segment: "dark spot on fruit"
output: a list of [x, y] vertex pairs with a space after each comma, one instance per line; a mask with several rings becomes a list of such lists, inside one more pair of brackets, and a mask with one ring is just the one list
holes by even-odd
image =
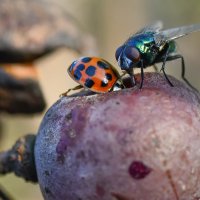
[[88, 78], [88, 80], [87, 78], [84, 85], [89, 88], [92, 88], [93, 84], [94, 86], [94, 81]]
[[51, 191], [48, 187], [45, 187], [44, 190], [46, 194], [52, 196], [53, 197], [54, 196]]
[[133, 133], [133, 130], [129, 130], [128, 133], [131, 134]]
[[51, 192], [50, 191], [46, 186], [44, 189], [47, 194]]
[[61, 139], [58, 144], [56, 148], [56, 152], [59, 154], [60, 154], [66, 151], [67, 149], [67, 143], [65, 138], [61, 138]]
[[87, 63], [91, 61], [91, 58], [89, 57], [85, 57], [81, 59], [82, 62]]
[[76, 154], [76, 158], [77, 160], [80, 159], [85, 159], [86, 156], [84, 151], [80, 150], [82, 151], [80, 151]]
[[75, 132], [75, 134], [81, 133], [83, 130], [85, 126], [87, 118], [87, 109], [85, 108], [80, 107], [76, 106], [74, 109], [73, 108], [71, 112], [72, 116], [72, 120], [71, 127]]
[[66, 120], [69, 121], [67, 120], [71, 120], [72, 116], [71, 112], [69, 112], [66, 116]]
[[47, 118], [51, 117], [51, 113], [49, 113], [51, 112], [47, 113], [47, 116], [46, 114]]
[[105, 194], [105, 190], [102, 186], [98, 185], [96, 185], [96, 194], [100, 197], [102, 198]]
[[49, 195], [47, 196], [50, 197], [50, 199], [55, 199], [55, 197], [51, 190], [47, 187], [43, 187], [45, 188], [41, 190], [45, 191], [43, 192], [47, 194], [45, 195]]
[[47, 177], [48, 176], [50, 175], [49, 171], [45, 170], [44, 173]]
[[79, 106], [78, 106], [71, 110], [71, 112], [66, 115], [64, 119], [65, 121], [64, 125], [62, 127], [59, 131], [61, 132], [61, 136], [56, 147], [57, 158], [57, 162], [61, 163], [59, 164], [64, 164], [68, 149], [70, 148], [76, 143], [77, 139], [76, 139], [78, 134], [79, 135], [81, 134], [83, 129], [84, 129], [86, 118], [87, 120], [87, 109]]
[[100, 68], [105, 69], [109, 69], [109, 65], [107, 63], [100, 61], [98, 61], [97, 64]]
[[58, 162], [62, 164], [64, 163], [65, 159], [65, 154], [64, 154], [67, 150], [68, 143], [68, 139], [66, 135], [64, 135], [59, 141], [56, 147], [57, 159]]
[[116, 105], [120, 105], [120, 101], [119, 103], [117, 100]]
[[87, 72], [85, 73], [89, 76], [94, 76], [95, 74], [96, 68], [93, 66], [88, 66], [88, 67], [85, 72]]
[[130, 166], [129, 168], [129, 172], [131, 176], [135, 179], [142, 179], [146, 177], [151, 171], [151, 168], [150, 168], [142, 162], [140, 161], [133, 161]]

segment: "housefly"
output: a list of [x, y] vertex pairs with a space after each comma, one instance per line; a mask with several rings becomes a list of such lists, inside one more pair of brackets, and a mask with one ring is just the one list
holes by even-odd
[[196, 31], [200, 31], [200, 24], [195, 24], [187, 26], [178, 27], [165, 30], [162, 30], [162, 23], [159, 21], [155, 23], [145, 27], [141, 30], [135, 34], [130, 37], [125, 43], [116, 50], [115, 56], [118, 63], [121, 69], [126, 71], [133, 78], [132, 81], [134, 85], [135, 83], [133, 69], [136, 68], [141, 68], [141, 75], [140, 90], [143, 86], [144, 74], [144, 68], [154, 65], [158, 63], [162, 63], [161, 71], [162, 71], [169, 85], [173, 87], [173, 85], [165, 72], [165, 67], [166, 61], [169, 61], [177, 59], [181, 59], [182, 72], [181, 75], [182, 78], [188, 85], [196, 90], [185, 77], [185, 64], [184, 59], [182, 55], [176, 52], [176, 45], [175, 40]]

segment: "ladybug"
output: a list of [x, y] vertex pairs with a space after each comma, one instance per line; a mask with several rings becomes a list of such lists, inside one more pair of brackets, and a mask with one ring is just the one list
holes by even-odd
[[85, 88], [97, 93], [103, 93], [111, 91], [116, 91], [121, 89], [124, 87], [122, 82], [121, 77], [117, 70], [111, 64], [105, 60], [101, 58], [95, 57], [81, 57], [73, 62], [68, 68], [68, 72], [71, 78], [81, 85], [79, 85], [71, 89], [70, 89], [61, 95], [62, 96], [67, 96], [67, 95], [71, 90], [82, 89], [80, 88]]

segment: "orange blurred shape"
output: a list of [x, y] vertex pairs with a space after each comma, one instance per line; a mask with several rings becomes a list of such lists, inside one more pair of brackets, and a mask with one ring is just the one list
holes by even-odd
[[37, 79], [37, 70], [35, 66], [31, 63], [27, 63], [25, 64], [7, 64], [3, 65], [3, 67], [1, 68], [5, 69], [3, 70], [12, 76], [18, 79]]

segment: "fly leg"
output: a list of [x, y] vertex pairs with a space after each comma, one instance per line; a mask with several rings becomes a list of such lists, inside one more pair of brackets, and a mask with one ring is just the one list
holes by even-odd
[[[125, 86], [123, 82], [122, 77], [126, 75], [128, 73], [125, 71], [119, 76], [119, 80], [122, 87], [125, 88]], [[131, 77], [131, 79], [132, 79], [132, 78]]]
[[143, 60], [141, 60], [141, 76], [140, 87], [138, 88], [142, 89], [144, 78], [144, 71]]
[[169, 52], [169, 47], [168, 47], [164, 56], [163, 63], [161, 69], [161, 70], [163, 73], [168, 83], [172, 88], [173, 86], [173, 85], [169, 79], [166, 73], [165, 72], [165, 65], [169, 55], [168, 56]]
[[130, 69], [126, 70], [129, 75], [130, 75], [131, 79], [131, 85], [132, 87], [135, 86], [136, 83], [135, 78], [133, 71], [133, 69]]
[[[142, 89], [144, 78], [144, 71], [143, 60], [139, 61], [141, 62], [141, 68], [140, 66], [141, 70], [141, 78], [140, 85], [139, 89]], [[133, 87], [136, 83], [135, 78], [133, 73], [133, 69], [131, 69], [126, 72], [131, 76], [132, 85]]]
[[199, 91], [193, 86], [192, 85], [187, 79], [185, 76], [185, 64], [183, 56], [179, 54], [174, 54], [176, 55], [170, 55], [167, 57], [167, 61], [169, 61], [177, 59], [181, 59], [181, 69], [182, 67], [181, 72], [181, 77], [189, 87], [190, 87], [196, 91]]

